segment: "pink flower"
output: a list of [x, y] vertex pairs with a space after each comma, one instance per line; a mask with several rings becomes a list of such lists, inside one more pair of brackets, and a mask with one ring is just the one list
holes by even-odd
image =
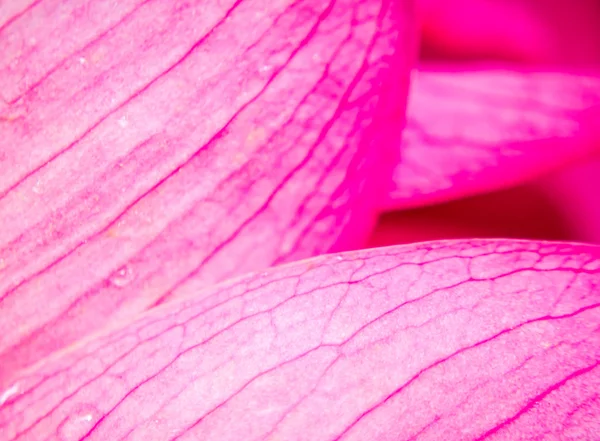
[[[598, 70], [600, 63], [600, 5], [592, 0], [573, 3], [560, 0], [541, 2], [528, 0], [504, 1], [485, 0], [446, 2], [434, 0], [420, 0], [423, 35], [421, 49], [424, 74], [418, 75], [412, 85], [408, 127], [404, 134], [403, 160], [397, 165], [389, 208], [418, 208], [388, 214], [382, 220], [370, 243], [376, 245], [455, 237], [513, 237], [600, 242], [600, 201], [596, 191], [600, 162], [590, 159], [590, 154], [598, 156], [600, 109], [598, 105], [600, 93]], [[433, 202], [454, 201], [459, 201], [426, 207]]]
[[[600, 78], [593, 72], [504, 67], [473, 70], [424, 67], [412, 75], [417, 46], [416, 12], [422, 14], [425, 39], [445, 34], [444, 22], [429, 21], [426, 4], [403, 0], [272, 1], [250, 0], [78, 2], [43, 0], [0, 7], [0, 170], [0, 428], [0, 440], [163, 439], [531, 439], [544, 436], [592, 440], [597, 432], [600, 338], [600, 256], [597, 246], [545, 241], [464, 239], [364, 250], [381, 211], [424, 206], [515, 185], [589, 157], [599, 150], [598, 106]], [[528, 52], [543, 57], [557, 53], [542, 25]], [[419, 239], [419, 228], [413, 228], [404, 241]], [[464, 48], [464, 37], [451, 30], [456, 42]]]
[[22, 376], [6, 393], [0, 421], [7, 439], [326, 439], [495, 439], [531, 439], [543, 432], [562, 437], [593, 440], [598, 419], [599, 307], [597, 291], [599, 254], [596, 247], [509, 241], [464, 241], [420, 244], [321, 257], [256, 274], [201, 291], [199, 295], [165, 305], [114, 331], [97, 337], [39, 365], [32, 373]]

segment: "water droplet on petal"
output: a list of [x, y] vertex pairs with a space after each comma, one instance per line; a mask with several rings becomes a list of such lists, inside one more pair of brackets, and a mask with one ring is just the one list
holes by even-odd
[[41, 194], [43, 191], [43, 184], [41, 180], [39, 179], [37, 179], [32, 189], [33, 192], [37, 194]]
[[114, 285], [118, 287], [123, 287], [131, 283], [134, 278], [134, 274], [133, 270], [129, 265], [125, 265], [114, 273], [112, 275], [110, 278], [110, 282]]
[[94, 406], [87, 404], [83, 404], [78, 406], [58, 427], [58, 431], [61, 441], [74, 441], [82, 439], [92, 428], [101, 416], [99, 411]]
[[343, 260], [343, 257], [338, 255], [337, 257], [336, 255], [336, 260], [341, 261]]

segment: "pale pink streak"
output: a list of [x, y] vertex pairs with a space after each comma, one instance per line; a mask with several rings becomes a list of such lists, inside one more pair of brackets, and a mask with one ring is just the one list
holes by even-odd
[[419, 70], [414, 73], [409, 98], [407, 121], [400, 150], [400, 160], [394, 172], [394, 183], [385, 206], [389, 209], [407, 208], [445, 201], [511, 186], [526, 181], [573, 162], [600, 153], [600, 75], [591, 73], [541, 72], [522, 70], [509, 70], [508, 66], [504, 68], [472, 70]]
[[411, 1], [226, 0], [169, 1], [77, 2], [46, 0], [33, 4], [0, 27], [0, 219], [0, 383], [17, 370], [103, 326], [216, 281], [282, 262], [362, 245], [374, 223], [383, 188], [389, 178], [404, 117], [409, 71], [415, 50]]
[[129, 324], [86, 341], [24, 373], [5, 389], [0, 406], [0, 428], [5, 440], [222, 440], [463, 440], [595, 440], [600, 430], [600, 248], [564, 243], [494, 240], [467, 240], [434, 242], [325, 256], [268, 270], [209, 288], [188, 299], [163, 305]]

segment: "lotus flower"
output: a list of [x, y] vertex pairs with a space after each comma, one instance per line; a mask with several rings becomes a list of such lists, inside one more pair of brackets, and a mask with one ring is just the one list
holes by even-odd
[[[441, 25], [444, 7], [404, 0], [263, 1], [245, 0], [81, 2], [58, 0], [0, 3], [0, 221], [0, 440], [156, 440], [573, 439], [592, 440], [599, 433], [600, 345], [600, 251], [596, 245], [562, 241], [466, 238], [363, 249], [399, 240], [373, 231], [383, 211], [412, 209], [514, 186], [583, 163], [600, 151], [600, 77], [593, 68], [513, 65], [480, 66], [416, 65], [420, 16], [424, 48], [449, 31], [464, 50], [460, 34]], [[537, 56], [516, 58], [537, 63], [561, 52], [541, 30], [528, 50]], [[417, 224], [401, 234], [405, 243], [426, 238]], [[467, 10], [489, 21], [484, 2]], [[557, 175], [539, 186], [569, 181], [568, 175]], [[575, 204], [566, 191], [564, 206]]]

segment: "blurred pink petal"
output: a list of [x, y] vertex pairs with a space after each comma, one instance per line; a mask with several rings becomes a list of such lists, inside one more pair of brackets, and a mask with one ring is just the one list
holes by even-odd
[[[517, 237], [597, 241], [598, 234], [592, 232], [600, 226], [594, 189], [600, 187], [599, 174], [579, 173], [579, 163], [563, 163], [551, 176], [543, 177], [552, 169], [534, 171], [538, 165], [545, 167], [552, 156], [576, 154], [581, 153], [581, 135], [546, 144], [543, 139], [515, 147], [523, 154], [512, 162], [505, 158], [496, 160], [482, 151], [476, 152], [466, 147], [455, 148], [451, 157], [441, 149], [418, 152], [417, 145], [411, 145], [404, 159], [420, 158], [419, 170], [405, 170], [402, 162], [396, 170], [396, 182], [411, 183], [402, 188], [394, 187], [396, 195], [416, 189], [416, 199], [391, 200], [391, 207], [405, 204], [419, 208], [386, 213], [381, 219], [370, 241], [370, 246], [445, 238], [478, 237]], [[482, 0], [447, 2], [435, 0], [420, 0], [423, 23], [422, 48], [421, 55], [427, 59], [478, 60], [481, 69], [483, 60], [509, 60], [536, 65], [540, 69], [539, 63], [552, 64], [549, 70], [564, 71], [576, 65], [594, 65], [596, 72], [600, 58], [600, 4], [594, 0], [577, 2], [558, 0], [539, 2], [535, 0]], [[584, 107], [574, 106], [572, 114], [560, 101], [566, 99], [567, 105], [575, 97], [557, 90], [556, 99], [567, 120], [581, 118], [595, 134], [590, 132], [590, 138], [598, 138], [600, 116], [592, 111], [586, 114]], [[422, 121], [429, 121], [428, 114], [437, 111], [442, 121], [453, 121], [455, 108], [443, 104], [447, 100], [437, 97], [435, 88], [423, 99], [413, 96], [413, 100], [421, 101], [429, 106], [420, 112]], [[520, 143], [518, 133], [506, 123], [505, 118], [497, 117], [497, 121], [484, 120], [483, 125], [497, 124], [498, 139], [511, 145]], [[517, 170], [527, 156], [525, 146], [531, 155], [536, 150], [546, 158], [531, 162], [532, 170], [525, 169], [520, 182], [509, 176], [506, 169]], [[443, 178], [454, 177], [465, 194], [437, 190]], [[537, 95], [544, 86], [530, 83], [530, 90], [517, 94], [524, 102], [530, 91]], [[496, 96], [504, 91], [496, 83], [490, 82], [487, 93]], [[484, 115], [505, 113], [502, 106], [498, 111], [483, 103]], [[453, 98], [457, 108], [462, 108], [464, 91]], [[447, 169], [436, 169], [436, 160], [446, 157]], [[460, 133], [482, 132], [479, 127], [461, 127]], [[467, 106], [472, 106], [478, 98], [467, 92]], [[454, 64], [455, 71], [473, 68], [467, 64]], [[597, 84], [589, 92], [592, 97], [600, 94]], [[419, 194], [418, 187], [429, 188], [430, 194]], [[459, 79], [458, 75], [451, 81], [469, 83], [470, 78]], [[444, 109], [450, 109], [444, 117], [439, 105], [440, 101]], [[418, 205], [447, 201], [451, 202], [427, 206]], [[533, 115], [524, 114], [523, 119], [530, 122]], [[414, 138], [419, 140], [419, 130], [415, 130]], [[551, 182], [553, 176], [562, 177], [556, 182]], [[550, 132], [549, 128], [542, 128], [539, 133]], [[578, 185], [569, 185], [574, 179], [578, 181]], [[489, 164], [504, 165], [497, 169]], [[417, 91], [425, 89], [417, 84]], [[467, 90], [473, 85], [463, 84]], [[436, 74], [429, 69], [428, 76]]]
[[566, 213], [567, 207], [557, 195], [540, 186], [540, 181], [536, 180], [505, 189], [437, 204], [410, 209], [387, 212], [380, 216], [378, 223], [371, 236], [368, 246], [374, 247], [433, 240], [471, 238], [509, 238], [545, 240], [584, 241], [586, 237], [580, 224], [572, 220], [571, 213]]
[[560, 207], [560, 214], [566, 221], [570, 229], [578, 231], [579, 240], [594, 243], [600, 243], [600, 159], [561, 170], [541, 180], [537, 185], [540, 189], [555, 201], [556, 205]]
[[209, 288], [198, 296], [155, 309], [122, 328], [98, 336], [28, 371], [1, 393], [0, 426], [5, 440], [207, 440], [269, 439], [296, 440], [506, 440], [561, 439], [595, 441], [600, 429], [600, 292], [600, 249], [596, 247], [544, 242], [471, 240], [429, 243], [319, 257]]
[[108, 323], [114, 323], [155, 304], [225, 278], [281, 262], [363, 244], [375, 220], [375, 210], [394, 155], [404, 117], [408, 75], [414, 50], [411, 1], [333, 1], [247, 0], [76, 2], [45, 0], [0, 7], [0, 223], [0, 379]]
[[407, 126], [403, 134], [400, 160], [394, 172], [394, 185], [390, 192], [386, 209], [406, 208], [441, 202], [484, 192], [513, 186], [600, 151], [600, 75], [553, 72], [515, 71], [495, 69], [475, 71], [420, 71], [415, 75], [409, 99]]
[[600, 62], [600, 3], [596, 0], [453, 0], [419, 0], [422, 23], [422, 56], [427, 59], [451, 59], [455, 60], [476, 59], [517, 61], [532, 64], [554, 64], [587, 66], [596, 65]]

